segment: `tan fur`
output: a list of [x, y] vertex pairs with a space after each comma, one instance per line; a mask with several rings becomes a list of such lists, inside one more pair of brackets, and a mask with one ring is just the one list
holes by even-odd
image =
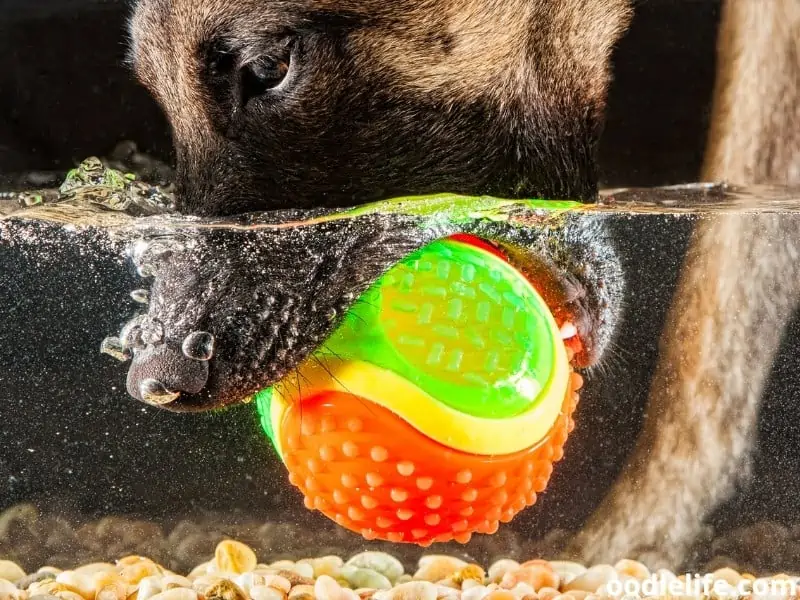
[[[401, 0], [393, 3], [382, 0], [312, 0], [307, 9], [352, 12], [392, 24], [381, 28], [380, 35], [369, 29], [354, 33], [350, 41], [358, 50], [356, 59], [364, 69], [382, 69], [392, 74], [392, 82], [447, 100], [472, 100], [481, 96], [492, 98], [499, 104], [532, 102], [555, 111], [564, 106], [581, 106], [589, 99], [602, 111], [609, 80], [608, 58], [622, 31], [628, 26], [632, 14], [628, 0], [574, 0], [565, 3], [548, 0]], [[197, 55], [198, 44], [220, 26], [222, 15], [235, 30], [254, 31], [254, 22], [267, 31], [282, 19], [278, 8], [263, 0], [172, 0], [168, 35], [158, 26], [143, 19], [153, 12], [137, 11], [130, 28], [134, 34], [132, 48], [139, 78], [158, 98], [181, 137], [214, 137], [198, 86], [200, 62]], [[530, 52], [536, 57], [536, 71], [530, 71]], [[449, 33], [448, 40], [441, 40], [441, 31]], [[530, 22], [536, 23], [536, 30], [530, 31]]]
[[[423, 92], [443, 92], [452, 99], [473, 99], [483, 93], [502, 103], [513, 97], [525, 102], [559, 101], [559, 95], [573, 93], [564, 83], [582, 79], [586, 86], [584, 92], [588, 98], [604, 97], [608, 81], [607, 62], [612, 46], [629, 22], [630, 12], [627, 0], [579, 0], [567, 3], [555, 3], [550, 0], [423, 0], [410, 9], [422, 18], [403, 20], [402, 26], [379, 39], [367, 32], [356, 38], [363, 47], [363, 58], [370, 63], [377, 63], [397, 74], [398, 80]], [[449, 52], [439, 51], [428, 42], [442, 24], [453, 39]], [[533, 45], [539, 60], [536, 73], [525, 67], [529, 43]], [[531, 22], [536, 23], [536, 30], [530, 31]], [[559, 70], [570, 74], [559, 76]]]
[[[697, 225], [662, 340], [660, 361], [652, 385], [645, 429], [626, 470], [581, 534], [572, 542], [567, 553], [589, 561], [611, 562], [622, 557], [641, 558], [652, 567], [678, 568], [710, 512], [730, 495], [737, 480], [746, 474], [763, 389], [784, 330], [800, 299], [800, 226], [797, 219], [774, 214], [732, 214], [704, 219]], [[718, 79], [703, 179], [741, 184], [800, 184], [800, 3], [795, 0], [727, 0], [721, 25]]]

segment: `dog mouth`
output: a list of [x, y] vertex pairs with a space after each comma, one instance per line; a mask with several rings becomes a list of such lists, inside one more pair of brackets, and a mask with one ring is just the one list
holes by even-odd
[[[153, 282], [147, 314], [136, 317], [123, 330], [117, 343], [131, 359], [126, 388], [134, 399], [173, 412], [202, 412], [244, 402], [257, 393], [296, 371], [296, 367], [323, 345], [338, 321], [382, 274], [414, 251], [435, 240], [464, 233], [477, 237], [505, 254], [509, 262], [527, 277], [551, 311], [573, 369], [593, 367], [601, 358], [615, 324], [613, 298], [618, 297], [621, 280], [615, 254], [593, 228], [563, 223], [529, 230], [538, 235], [522, 236], [496, 218], [447, 226], [436, 219], [421, 228], [419, 220], [386, 214], [320, 224], [291, 226], [287, 222], [260, 239], [255, 229], [201, 231], [190, 252], [162, 252], [150, 266]], [[587, 231], [580, 244], [553, 243], [552, 239], [576, 240], [576, 231]]]

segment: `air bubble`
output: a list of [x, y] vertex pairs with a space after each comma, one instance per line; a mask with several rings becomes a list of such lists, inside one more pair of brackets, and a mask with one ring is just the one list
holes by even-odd
[[153, 379], [146, 379], [140, 384], [139, 391], [143, 400], [149, 404], [158, 405], [163, 405], [171, 403], [180, 396], [180, 392], [173, 392], [167, 389], [165, 385], [158, 381]]
[[199, 361], [207, 361], [212, 358], [214, 351], [215, 339], [212, 334], [204, 331], [195, 331], [186, 336], [182, 344], [182, 350], [185, 356], [191, 359]]
[[120, 334], [120, 340], [123, 346], [127, 348], [139, 348], [145, 345], [142, 339], [142, 325], [146, 319], [146, 315], [139, 315], [128, 322], [123, 328]]
[[149, 304], [149, 290], [145, 289], [138, 289], [133, 291], [132, 291], [130, 295], [133, 300], [138, 303], [143, 304]]
[[131, 359], [131, 353], [129, 349], [124, 346], [118, 337], [109, 336], [104, 339], [101, 344], [100, 352], [113, 357], [121, 362], [125, 362]]

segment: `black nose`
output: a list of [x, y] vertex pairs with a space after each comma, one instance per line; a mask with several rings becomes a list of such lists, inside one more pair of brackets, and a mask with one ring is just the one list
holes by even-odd
[[136, 352], [133, 358], [127, 377], [127, 389], [130, 395], [139, 400], [149, 404], [167, 407], [178, 400], [182, 394], [199, 394], [208, 382], [209, 368], [208, 361], [197, 360], [187, 357], [180, 348], [174, 348], [167, 344], [161, 344], [156, 346], [149, 346]]

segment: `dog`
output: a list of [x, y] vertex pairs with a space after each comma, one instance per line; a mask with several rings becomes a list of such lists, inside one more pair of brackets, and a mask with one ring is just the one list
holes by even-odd
[[[149, 89], [170, 120], [176, 150], [179, 211], [200, 216], [223, 216], [272, 209], [351, 206], [389, 197], [440, 192], [595, 201], [598, 196], [596, 148], [602, 130], [612, 48], [630, 23], [633, 7], [625, 0], [285, 0], [138, 0], [130, 22], [130, 62], [141, 83]], [[800, 291], [796, 288], [795, 235], [773, 216], [749, 220], [722, 218], [697, 228], [663, 342], [661, 363], [654, 378], [646, 426], [630, 464], [597, 511], [564, 552], [585, 562], [611, 562], [622, 557], [642, 559], [650, 566], [676, 568], [700, 530], [703, 518], [733, 490], [753, 442], [754, 417], [771, 358]], [[721, 28], [719, 69], [712, 130], [703, 178], [741, 183], [766, 182], [789, 183], [800, 179], [798, 57], [800, 17], [794, 0], [774, 0], [769, 3], [728, 0]], [[593, 314], [579, 323], [578, 332], [596, 351], [582, 357], [579, 367], [600, 363], [604, 344], [592, 343], [592, 325], [602, 318]], [[735, 275], [746, 261], [756, 267], [748, 279]], [[736, 297], [737, 316], [729, 309], [730, 294]], [[685, 477], [690, 464], [701, 476]], [[300, 359], [283, 354], [282, 362]]]

